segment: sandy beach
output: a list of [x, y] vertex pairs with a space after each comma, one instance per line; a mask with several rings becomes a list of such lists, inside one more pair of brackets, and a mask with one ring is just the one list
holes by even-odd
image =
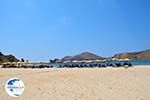
[[[79, 68], [68, 69], [62, 68], [64, 69], [4, 69], [0, 68], [0, 100], [150, 100], [150, 65], [149, 67], [139, 66], [141, 67], [127, 68], [129, 69], [119, 68], [83, 68], [79, 69]], [[12, 77], [16, 77], [21, 78], [25, 85], [25, 90], [22, 96], [16, 98], [12, 97], [9, 96], [5, 91], [5, 87], [4, 87], [7, 80]]]

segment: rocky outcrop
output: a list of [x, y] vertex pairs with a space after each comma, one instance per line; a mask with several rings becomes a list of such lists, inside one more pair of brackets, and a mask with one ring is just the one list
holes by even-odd
[[15, 62], [19, 61], [15, 56], [11, 55], [5, 55], [0, 52], [0, 63], [9, 62]]

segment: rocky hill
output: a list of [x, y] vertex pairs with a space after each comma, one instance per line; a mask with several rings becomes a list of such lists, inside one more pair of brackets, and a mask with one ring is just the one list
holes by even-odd
[[75, 60], [79, 61], [84, 60], [102, 60], [103, 58], [95, 54], [87, 52], [83, 52], [83, 53], [73, 56], [67, 56], [62, 59], [62, 61], [70, 61]]
[[113, 56], [113, 58], [124, 59], [129, 58], [127, 59], [136, 60], [143, 60], [150, 59], [150, 50], [143, 50], [145, 51], [135, 52], [130, 52], [117, 54]]
[[17, 62], [18, 60], [15, 56], [11, 55], [5, 55], [0, 52], [0, 63], [9, 62]]

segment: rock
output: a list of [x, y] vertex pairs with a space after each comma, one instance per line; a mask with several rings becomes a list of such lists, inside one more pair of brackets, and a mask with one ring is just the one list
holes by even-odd
[[15, 56], [11, 55], [3, 55], [0, 51], [0, 63], [9, 62], [15, 62], [19, 61]]

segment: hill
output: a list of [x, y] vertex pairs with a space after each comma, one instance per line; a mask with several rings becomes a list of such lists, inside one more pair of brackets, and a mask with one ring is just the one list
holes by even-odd
[[95, 54], [88, 52], [83, 52], [83, 53], [73, 56], [67, 56], [62, 59], [62, 61], [71, 61], [75, 60], [79, 61], [84, 60], [102, 60], [103, 58]]
[[15, 56], [11, 55], [4, 55], [4, 54], [0, 52], [0, 63], [9, 62], [15, 62], [19, 61]]
[[137, 52], [133, 52], [121, 53], [114, 55], [113, 58], [124, 59], [129, 58], [127, 59], [136, 60], [146, 60], [150, 59], [150, 50], [145, 50], [143, 51]]

